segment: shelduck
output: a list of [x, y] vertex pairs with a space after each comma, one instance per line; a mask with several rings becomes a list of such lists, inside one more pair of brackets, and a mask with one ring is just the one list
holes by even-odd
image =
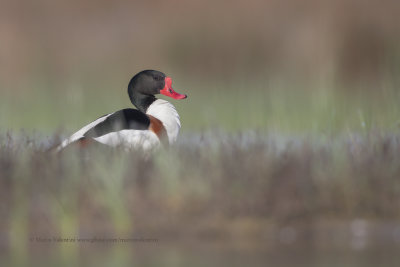
[[72, 144], [83, 146], [96, 142], [113, 147], [121, 147], [127, 149], [140, 149], [148, 151], [158, 147], [162, 144], [168, 146], [176, 141], [181, 127], [180, 118], [175, 108], [169, 101], [158, 99], [153, 95], [160, 94], [179, 100], [187, 98], [187, 95], [176, 93], [172, 87], [172, 79], [160, 71], [152, 70], [144, 70], [135, 75], [130, 81], [128, 87], [128, 94], [131, 102], [137, 109], [126, 108], [103, 116], [90, 123], [79, 130], [63, 141], [60, 145], [56, 147], [56, 151], [60, 151]]

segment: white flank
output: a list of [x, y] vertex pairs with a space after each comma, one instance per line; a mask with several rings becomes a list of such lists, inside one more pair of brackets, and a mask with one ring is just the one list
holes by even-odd
[[127, 150], [136, 149], [141, 149], [145, 151], [149, 151], [156, 148], [160, 145], [160, 141], [158, 137], [154, 132], [147, 130], [121, 130], [116, 132], [112, 132], [99, 137], [94, 138], [94, 140], [107, 145], [114, 147], [122, 147]]

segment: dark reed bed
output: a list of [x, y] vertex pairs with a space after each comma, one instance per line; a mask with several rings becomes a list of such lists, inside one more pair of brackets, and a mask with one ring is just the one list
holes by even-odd
[[[108, 150], [103, 147], [86, 150], [72, 149], [60, 154], [46, 153], [47, 148], [59, 138], [30, 138], [20, 134], [2, 134], [0, 145], [0, 242], [3, 254], [17, 249], [17, 253], [24, 255], [35, 249], [30, 238], [34, 238], [35, 243], [40, 242], [40, 238], [86, 238], [96, 242], [93, 238], [138, 238], [175, 241], [180, 240], [222, 241], [243, 240], [268, 244], [326, 244], [355, 246], [382, 242], [382, 232], [386, 237], [385, 242], [398, 245], [400, 241], [400, 229], [395, 222], [399, 221], [400, 209], [400, 135], [396, 133], [384, 133], [351, 134], [335, 137], [285, 137], [251, 132], [231, 135], [219, 133], [184, 134], [177, 146], [145, 157], [117, 150]], [[364, 238], [358, 243], [351, 238]], [[367, 230], [376, 231], [366, 237]]]

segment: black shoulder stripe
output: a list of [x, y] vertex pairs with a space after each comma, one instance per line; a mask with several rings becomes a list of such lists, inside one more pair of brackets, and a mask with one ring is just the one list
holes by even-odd
[[141, 130], [147, 130], [150, 124], [150, 120], [147, 115], [135, 109], [124, 109], [114, 113], [108, 117], [106, 119], [87, 131], [84, 135], [84, 137], [88, 137], [92, 138], [99, 137], [106, 134], [126, 129]]

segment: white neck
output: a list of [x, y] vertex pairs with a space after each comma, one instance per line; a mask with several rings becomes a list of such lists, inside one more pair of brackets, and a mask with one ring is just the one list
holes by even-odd
[[177, 112], [175, 108], [172, 104], [165, 100], [161, 99], [158, 99], [152, 103], [147, 109], [146, 114], [152, 115], [154, 117], [160, 120], [163, 124], [167, 132], [169, 143], [171, 144], [175, 142], [179, 133], [180, 127], [181, 127], [179, 114]]

